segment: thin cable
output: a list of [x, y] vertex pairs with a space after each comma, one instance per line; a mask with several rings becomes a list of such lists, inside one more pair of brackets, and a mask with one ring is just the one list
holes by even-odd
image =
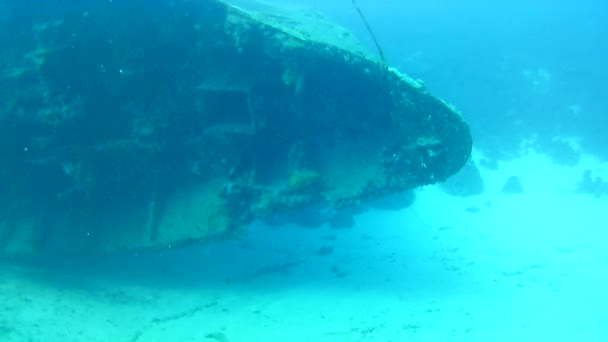
[[377, 39], [371, 28], [370, 24], [369, 24], [362, 11], [357, 4], [355, 0], [352, 0], [352, 3], [357, 12], [365, 26], [375, 45], [377, 49], [382, 62], [386, 65], [386, 61], [383, 52]]

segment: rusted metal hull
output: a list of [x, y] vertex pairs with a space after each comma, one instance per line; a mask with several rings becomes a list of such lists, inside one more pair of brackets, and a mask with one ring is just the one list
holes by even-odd
[[470, 156], [471, 138], [468, 126], [459, 113], [427, 92], [424, 86], [364, 53], [344, 30], [315, 15], [301, 14], [293, 19], [288, 12], [250, 11], [215, 0], [159, 2], [94, 0], [85, 2], [47, 1], [42, 4], [28, 0], [8, 4], [0, 29], [0, 152], [2, 156], [0, 187], [0, 250], [6, 254], [75, 253], [158, 247], [229, 236], [242, 231], [250, 222], [304, 207], [320, 205], [334, 209], [354, 206], [389, 194], [441, 181], [458, 171]]

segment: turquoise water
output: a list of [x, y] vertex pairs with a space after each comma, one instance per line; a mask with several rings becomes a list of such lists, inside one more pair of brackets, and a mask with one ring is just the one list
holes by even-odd
[[[603, 39], [608, 31], [606, 5], [598, 1], [487, 4], [467, 1], [454, 4], [437, 1], [382, 4], [358, 0], [384, 51], [388, 63], [425, 82], [430, 91], [459, 108], [471, 126], [475, 143], [471, 160], [476, 163], [484, 189], [465, 197], [448, 194], [440, 184], [416, 188], [414, 203], [394, 198], [353, 216], [354, 225], [306, 227], [290, 224], [270, 225], [257, 221], [237, 236], [207, 243], [96, 255], [84, 253], [73, 257], [3, 256], [0, 266], [0, 341], [128, 341], [272, 341], [608, 341], [608, 241], [606, 212], [608, 195], [608, 142], [604, 131], [608, 122], [604, 81], [608, 78], [604, 62], [608, 55]], [[307, 2], [352, 31], [375, 50], [350, 1]], [[0, 0], [0, 26], [10, 22], [16, 1]], [[515, 175], [521, 183], [522, 192], [502, 191], [506, 180]], [[64, 164], [63, 173], [78, 173], [76, 164]], [[0, 225], [20, 222], [18, 218], [3, 216]], [[9, 194], [12, 182], [5, 182], [0, 190]], [[78, 75], [66, 73], [66, 80], [81, 81]], [[14, 145], [21, 147], [20, 134], [14, 134]], [[1, 134], [11, 134], [15, 131], [2, 125]], [[12, 145], [0, 149], [8, 158]], [[465, 179], [465, 188], [480, 180]], [[1, 196], [6, 206], [18, 205]], [[6, 51], [19, 46], [16, 38]], [[14, 130], [37, 130], [34, 125]], [[30, 54], [27, 64], [37, 61]], [[147, 197], [152, 189], [141, 190]]]
[[[223, 243], [136, 255], [121, 255], [102, 258], [59, 260], [2, 268], [2, 333], [7, 341], [164, 341], [264, 341], [269, 339], [307, 341], [469, 341], [604, 340], [608, 331], [605, 263], [608, 259], [602, 218], [607, 199], [572, 193], [568, 184], [577, 170], [555, 167], [543, 156], [530, 156], [501, 166], [504, 171], [486, 171], [487, 193], [463, 200], [447, 196], [434, 187], [422, 188], [413, 207], [398, 211], [371, 211], [356, 217], [356, 225], [348, 230], [309, 229], [292, 226], [270, 227], [255, 223], [243, 238]], [[524, 194], [496, 194], [506, 174], [518, 173], [526, 190]], [[465, 209], [477, 205], [482, 210], [472, 214]]]

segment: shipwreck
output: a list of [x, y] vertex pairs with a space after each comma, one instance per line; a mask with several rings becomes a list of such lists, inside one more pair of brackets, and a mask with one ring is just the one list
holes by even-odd
[[466, 164], [472, 143], [468, 124], [455, 109], [429, 93], [422, 82], [409, 78], [361, 46], [352, 34], [315, 12], [283, 10], [253, 2], [249, 7], [219, 0], [131, 1], [42, 1], [3, 1], [0, 24], [0, 254], [94, 253], [145, 248], [156, 248], [229, 237], [242, 233], [250, 223], [301, 208], [321, 206], [335, 211], [356, 206], [386, 195], [445, 180]]

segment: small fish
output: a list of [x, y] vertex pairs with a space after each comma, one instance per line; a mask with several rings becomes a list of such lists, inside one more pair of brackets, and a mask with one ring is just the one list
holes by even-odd
[[321, 247], [316, 251], [316, 255], [319, 256], [326, 256], [332, 254], [333, 250], [333, 247], [327, 246], [323, 246], [325, 247]]
[[476, 206], [470, 206], [464, 209], [464, 210], [469, 213], [479, 213], [481, 210], [482, 209]]

